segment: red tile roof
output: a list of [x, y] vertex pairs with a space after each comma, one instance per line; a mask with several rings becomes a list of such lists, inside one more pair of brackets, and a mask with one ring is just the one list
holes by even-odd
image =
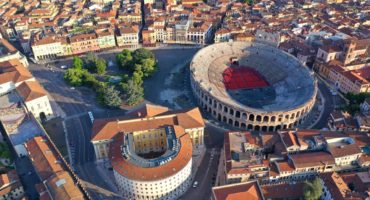
[[16, 88], [17, 91], [22, 97], [25, 102], [31, 101], [36, 99], [42, 97], [46, 96], [47, 94], [43, 87], [36, 81], [27, 81], [25, 82], [24, 82]]
[[287, 183], [269, 185], [265, 185], [261, 187], [262, 191], [263, 194], [266, 199], [298, 199], [302, 198], [303, 194], [303, 183], [299, 182], [301, 183], [291, 184], [285, 184]]
[[263, 200], [264, 198], [259, 185], [257, 181], [252, 181], [254, 182], [248, 182], [228, 185], [217, 187], [212, 188], [213, 193], [212, 194], [214, 199], [217, 200], [239, 200], [243, 199], [248, 200]]
[[120, 174], [125, 177], [133, 180], [142, 181], [147, 181], [163, 179], [172, 176], [177, 173], [185, 167], [189, 162], [192, 158], [192, 143], [189, 134], [185, 134], [184, 129], [179, 126], [173, 126], [176, 136], [179, 140], [181, 145], [177, 155], [171, 160], [164, 164], [154, 167], [142, 167], [135, 164], [128, 160], [122, 156], [121, 147], [123, 139], [123, 133], [116, 136], [113, 141], [110, 145], [110, 158], [113, 169]]
[[307, 152], [309, 153], [304, 153], [294, 154], [289, 156], [292, 161], [295, 168], [303, 168], [319, 166], [330, 165], [334, 165], [335, 163], [333, 156], [330, 153], [326, 152]]
[[204, 122], [202, 118], [201, 114], [198, 108], [176, 111], [170, 111], [166, 108], [150, 105], [146, 104], [143, 108], [130, 113], [126, 116], [119, 119], [109, 119], [95, 120], [93, 126], [92, 141], [107, 140], [111, 139], [120, 132], [125, 132], [127, 133], [135, 131], [153, 129], [167, 125], [179, 125], [185, 129], [192, 128], [197, 128], [204, 127]]
[[41, 181], [45, 180], [57, 172], [63, 171], [63, 168], [58, 157], [55, 156], [54, 152], [50, 149], [49, 144], [49, 142], [44, 138], [40, 136], [38, 136], [26, 142], [26, 147], [33, 164], [40, 177], [43, 180]]
[[63, 199], [68, 200], [66, 199], [80, 200], [84, 200], [82, 192], [78, 189], [73, 180], [71, 176], [66, 171], [62, 171], [56, 173], [48, 179], [45, 183], [49, 192], [53, 198], [54, 199]]

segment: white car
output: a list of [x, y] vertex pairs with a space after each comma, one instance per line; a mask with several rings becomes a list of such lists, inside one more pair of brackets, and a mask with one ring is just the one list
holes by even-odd
[[65, 65], [63, 65], [59, 67], [62, 69], [66, 69], [68, 67]]
[[192, 187], [195, 188], [197, 187], [199, 183], [196, 181], [194, 182]]
[[75, 87], [70, 87], [70, 89], [75, 90]]

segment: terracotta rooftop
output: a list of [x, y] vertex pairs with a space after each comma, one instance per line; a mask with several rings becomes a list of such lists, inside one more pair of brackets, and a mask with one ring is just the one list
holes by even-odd
[[295, 170], [294, 166], [290, 163], [287, 161], [278, 161], [280, 162], [276, 162], [276, 164], [278, 168], [279, 172], [291, 172]]
[[[19, 178], [16, 172], [16, 170], [12, 170], [4, 174], [1, 174], [0, 177], [0, 190], [4, 189], [7, 186], [12, 183], [19, 182]], [[0, 193], [2, 193], [1, 191]]]
[[36, 81], [28, 81], [24, 82], [16, 88], [17, 92], [18, 92], [25, 102], [31, 101], [38, 98], [46, 96], [47, 94], [43, 87]]
[[24, 65], [17, 60], [13, 59], [11, 60], [3, 62], [0, 62], [0, 84], [9, 83], [7, 82], [19, 83], [33, 78], [32, 74], [28, 71], [28, 69], [23, 66]]
[[97, 37], [95, 33], [90, 33], [86, 34], [81, 34], [75, 35], [70, 37], [70, 41], [71, 43], [75, 42], [79, 42], [84, 41], [96, 39]]
[[321, 151], [323, 152], [313, 152], [294, 154], [289, 156], [292, 161], [295, 168], [303, 168], [319, 166], [328, 165], [334, 165], [335, 163], [333, 156], [330, 153]]
[[332, 155], [335, 158], [341, 157], [348, 156], [356, 154], [361, 154], [361, 151], [357, 144], [349, 144], [351, 145], [335, 146], [329, 146], [328, 150]]
[[72, 178], [68, 173], [67, 171], [62, 171], [56, 173], [47, 180], [45, 184], [49, 192], [53, 198], [54, 199], [64, 199], [83, 200], [84, 198], [82, 193], [78, 187], [75, 184]]
[[36, 171], [41, 180], [45, 185], [48, 192], [52, 198], [50, 196], [43, 193], [44, 187], [38, 186], [37, 188], [39, 193], [43, 194], [41, 199], [83, 199], [83, 195], [81, 191], [74, 182], [70, 174], [65, 170], [63, 166], [63, 162], [51, 148], [48, 140], [40, 136], [37, 136], [26, 142], [26, 148], [28, 152], [29, 156]]
[[212, 194], [215, 200], [239, 200], [243, 199], [250, 200], [263, 200], [264, 198], [259, 185], [257, 181], [252, 181], [254, 182], [249, 182], [234, 184], [216, 187], [212, 188]]
[[351, 192], [347, 185], [339, 175], [335, 172], [331, 172], [327, 173], [323, 173], [319, 175], [322, 180], [323, 180], [324, 184], [332, 196], [333, 199], [338, 200], [342, 200], [346, 199], [345, 197]]
[[122, 132], [129, 133], [135, 131], [153, 129], [167, 125], [177, 125], [185, 128], [183, 129], [204, 127], [204, 122], [202, 118], [201, 114], [198, 108], [188, 109], [189, 110], [170, 111], [166, 108], [147, 104], [142, 108], [137, 110], [130, 113], [126, 116], [119, 119], [99, 119], [95, 120], [93, 126], [92, 141], [107, 140], [112, 139], [117, 133]]
[[50, 149], [49, 144], [47, 140], [40, 136], [39, 136], [27, 141], [26, 146], [27, 149], [30, 157], [35, 168], [38, 173], [39, 177], [44, 181], [57, 172], [63, 171], [63, 169], [58, 158], [55, 156], [54, 152]]
[[293, 131], [284, 131], [286, 132], [281, 132], [279, 133], [282, 139], [282, 140], [287, 148], [293, 146], [299, 146], [298, 142], [295, 136]]
[[117, 135], [114, 140], [110, 145], [110, 150], [109, 150], [111, 162], [113, 169], [120, 174], [125, 177], [133, 180], [142, 181], [148, 181], [161, 179], [172, 176], [177, 173], [188, 164], [192, 157], [192, 143], [189, 134], [185, 134], [184, 129], [179, 126], [173, 126], [176, 136], [179, 140], [181, 147], [176, 156], [171, 160], [164, 164], [154, 167], [143, 167], [136, 165], [122, 156], [121, 147], [123, 140], [123, 133]]
[[302, 198], [303, 194], [303, 183], [289, 184], [283, 183], [281, 184], [265, 185], [261, 187], [262, 192], [265, 198], [268, 199], [298, 199]]
[[[4, 46], [6, 48], [5, 51], [10, 53], [14, 53], [17, 52], [17, 49], [7, 41], [8, 40], [2, 39], [0, 37], [0, 45]], [[1, 53], [0, 51], [0, 55], [1, 57]]]

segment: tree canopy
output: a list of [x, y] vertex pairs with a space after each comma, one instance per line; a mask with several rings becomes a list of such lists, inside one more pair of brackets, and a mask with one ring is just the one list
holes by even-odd
[[141, 48], [134, 51], [124, 49], [121, 53], [117, 54], [116, 59], [119, 68], [126, 70], [128, 73], [123, 75], [119, 85], [111, 85], [107, 82], [98, 80], [100, 80], [108, 77], [106, 76], [96, 76], [98, 75], [102, 75], [106, 72], [107, 63], [104, 59], [100, 58], [94, 53], [88, 53], [83, 60], [77, 56], [73, 58], [73, 67], [67, 70], [64, 75], [65, 80], [71, 85], [76, 86], [86, 86], [91, 87], [96, 92], [98, 101], [103, 104], [112, 108], [120, 107], [122, 103], [122, 95], [125, 104], [132, 106], [144, 100], [144, 95], [143, 80], [153, 74], [156, 70], [157, 66], [157, 62], [153, 53], [149, 50]]
[[64, 78], [70, 85], [75, 86], [81, 86], [83, 83], [85, 74], [88, 73], [86, 70], [74, 68], [71, 68], [67, 70], [64, 75]]
[[107, 66], [105, 59], [100, 58], [93, 53], [94, 52], [89, 52], [86, 56], [85, 60], [84, 61], [84, 67], [90, 71], [91, 72], [96, 73], [100, 75], [104, 74]]
[[121, 69], [125, 69], [130, 71], [132, 73], [137, 72], [141, 73], [142, 71], [142, 78], [144, 78], [148, 77], [153, 74], [156, 70], [157, 65], [156, 64], [156, 60], [154, 54], [149, 50], [143, 48], [139, 48], [132, 52], [126, 49], [125, 49], [120, 53], [116, 56], [116, 58], [118, 65]]
[[320, 199], [320, 198], [322, 194], [322, 186], [321, 182], [319, 178], [315, 178], [314, 180], [310, 181], [305, 181], [304, 184], [303, 189], [304, 193], [303, 195], [305, 200], [316, 200]]
[[123, 69], [132, 70], [130, 69], [131, 65], [131, 62], [133, 58], [132, 56], [132, 52], [129, 50], [126, 49], [122, 50], [122, 52], [116, 55], [116, 60], [119, 67], [119, 68]]
[[72, 67], [75, 69], [82, 70], [83, 68], [83, 60], [80, 58], [76, 56], [74, 56], [73, 59], [72, 63], [73, 61]]
[[100, 58], [99, 59], [98, 58], [94, 64], [95, 64], [94, 72], [100, 75], [104, 74], [106, 70], [107, 64], [105, 60]]
[[141, 85], [137, 84], [133, 79], [131, 79], [126, 82], [128, 83], [122, 83], [121, 86], [124, 92], [124, 96], [125, 102], [127, 105], [134, 105], [140, 102], [144, 99], [144, 90]]
[[113, 108], [119, 107], [122, 103], [122, 101], [120, 97], [120, 92], [113, 87], [114, 86], [110, 86], [104, 89], [104, 93], [103, 100], [105, 104], [106, 105]]
[[370, 98], [370, 94], [368, 93], [361, 93], [357, 94], [351, 93], [347, 93], [345, 96], [349, 101], [348, 105], [345, 106], [341, 109], [345, 111], [346, 111], [352, 115], [353, 115], [359, 112], [360, 110], [360, 104], [364, 102], [366, 98]]

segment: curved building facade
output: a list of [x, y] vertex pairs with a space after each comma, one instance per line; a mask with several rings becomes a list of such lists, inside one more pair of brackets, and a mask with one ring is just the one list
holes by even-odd
[[201, 49], [194, 57], [190, 65], [192, 90], [200, 106], [211, 114], [216, 119], [236, 127], [247, 130], [268, 131], [274, 131], [280, 129], [293, 128], [304, 120], [313, 107], [315, 103], [317, 92], [317, 83], [311, 71], [300, 63], [296, 58], [274, 47], [264, 44], [256, 42], [229, 42], [215, 44]]
[[[190, 136], [184, 132], [184, 129], [178, 126], [168, 126], [146, 131], [141, 133], [127, 134], [122, 134], [119, 139], [112, 143], [110, 147], [111, 158], [111, 162], [116, 182], [125, 199], [177, 199], [188, 189], [191, 184], [192, 154], [192, 144]], [[144, 144], [149, 141], [157, 145], [149, 148]]]

